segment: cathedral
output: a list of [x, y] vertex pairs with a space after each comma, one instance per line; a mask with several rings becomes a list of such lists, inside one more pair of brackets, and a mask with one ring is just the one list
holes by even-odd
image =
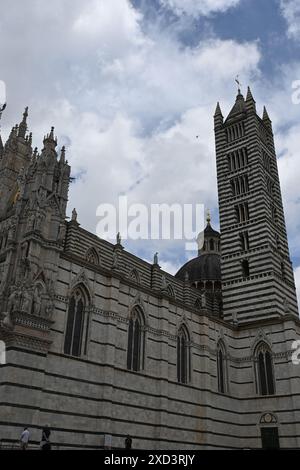
[[45, 136], [42, 151], [32, 149], [32, 135], [27, 132], [28, 108], [24, 114], [21, 123], [13, 128], [6, 142], [0, 141], [0, 338], [6, 349], [6, 361], [0, 367], [0, 445], [5, 448], [16, 444], [25, 425], [31, 430], [31, 447], [38, 446], [42, 428], [49, 424], [53, 447], [59, 449], [84, 449], [123, 448], [126, 436], [131, 435], [134, 449], [164, 449], [168, 450], [300, 448], [300, 366], [292, 363], [293, 342], [299, 338], [300, 325], [292, 264], [290, 258], [271, 120], [265, 108], [262, 117], [258, 115], [254, 98], [249, 87], [246, 97], [239, 91], [229, 115], [224, 119], [219, 103], [214, 116], [220, 231], [216, 231], [209, 216], [197, 256], [185, 264], [175, 276], [161, 270], [157, 255], [151, 264], [126, 251], [119, 235], [114, 245], [81, 228], [76, 211], [67, 219], [66, 212], [71, 171], [64, 146], [58, 153], [54, 128]]

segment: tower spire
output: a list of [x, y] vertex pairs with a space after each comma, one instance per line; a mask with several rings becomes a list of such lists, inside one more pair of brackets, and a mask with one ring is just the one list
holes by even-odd
[[60, 163], [65, 164], [65, 159], [66, 149], [64, 145], [61, 149]]
[[256, 112], [256, 103], [252, 94], [250, 87], [248, 85], [246, 100], [246, 107], [248, 111], [252, 111]]
[[219, 126], [223, 125], [224, 120], [221, 109], [220, 104], [218, 101], [215, 112], [214, 117], [215, 128]]
[[18, 135], [20, 137], [25, 138], [26, 133], [27, 129], [27, 125], [28, 111], [28, 107], [26, 107], [24, 112], [23, 114], [23, 118], [19, 126], [19, 130]]

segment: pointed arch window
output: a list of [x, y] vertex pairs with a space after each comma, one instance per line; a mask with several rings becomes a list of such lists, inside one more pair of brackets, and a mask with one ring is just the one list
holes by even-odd
[[177, 341], [177, 378], [179, 383], [186, 384], [190, 381], [190, 347], [189, 345], [190, 341], [188, 332], [185, 326], [182, 326], [178, 332]]
[[175, 299], [176, 297], [175, 291], [172, 285], [170, 284], [168, 284], [167, 289], [167, 294], [171, 297]]
[[256, 353], [256, 370], [257, 388], [257, 392], [261, 395], [275, 395], [275, 383], [273, 363], [272, 355], [270, 350], [268, 346], [263, 343], [257, 348]]
[[[84, 335], [84, 329], [85, 313], [87, 306], [88, 301], [87, 296], [82, 288], [78, 286], [73, 293], [70, 299], [68, 311], [66, 330], [64, 348], [64, 354], [80, 357], [82, 350], [82, 346]], [[89, 328], [87, 324], [86, 329]]]
[[87, 262], [95, 265], [100, 265], [99, 258], [97, 251], [93, 248], [91, 248], [87, 251], [86, 256], [86, 260]]
[[140, 275], [136, 268], [132, 269], [129, 275], [129, 279], [130, 279], [135, 282], [135, 283], [140, 284]]
[[128, 336], [127, 363], [128, 370], [132, 370], [138, 372], [144, 368], [144, 355], [145, 337], [144, 326], [145, 326], [143, 313], [140, 308], [135, 308], [132, 313], [129, 321]]
[[226, 355], [226, 351], [224, 345], [221, 343], [219, 343], [217, 349], [217, 365], [218, 387], [218, 391], [224, 395], [227, 391], [227, 370]]

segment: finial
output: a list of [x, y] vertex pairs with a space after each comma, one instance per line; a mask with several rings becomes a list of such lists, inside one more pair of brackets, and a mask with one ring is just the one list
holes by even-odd
[[26, 133], [27, 129], [28, 108], [29, 109], [30, 108], [26, 107], [24, 113], [23, 112], [23, 117], [21, 122], [19, 126], [19, 130], [18, 135], [20, 137], [25, 138]]
[[154, 256], [154, 265], [158, 265], [158, 252], [156, 252]]
[[38, 149], [36, 146], [33, 152], [32, 159], [35, 160], [37, 159], [38, 155]]
[[16, 126], [12, 127], [9, 137], [9, 140], [13, 138], [15, 133], [15, 127]]
[[24, 113], [23, 114], [23, 122], [27, 123], [26, 122], [28, 117], [28, 109], [29, 111], [28, 105], [25, 109]]
[[117, 237], [117, 245], [121, 245], [121, 243], [122, 241], [120, 232], [118, 232]]
[[207, 211], [207, 215], [206, 220], [209, 225], [211, 221], [211, 216], [209, 208]]
[[61, 163], [65, 163], [65, 159], [66, 149], [64, 145], [61, 149], [61, 154], [60, 161]]

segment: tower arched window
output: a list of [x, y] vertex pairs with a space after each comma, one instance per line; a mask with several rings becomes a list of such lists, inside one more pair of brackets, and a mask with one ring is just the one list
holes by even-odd
[[226, 353], [224, 345], [221, 343], [219, 343], [217, 349], [217, 365], [218, 387], [218, 391], [223, 394], [227, 392], [227, 370], [226, 357]]
[[144, 317], [142, 312], [140, 308], [136, 307], [133, 311], [129, 320], [128, 335], [127, 363], [127, 367], [129, 370], [138, 371], [142, 370], [144, 367], [144, 348], [145, 344], [144, 321]]
[[215, 248], [214, 244], [215, 246], [214, 241], [213, 239], [210, 239], [210, 251], [214, 251], [214, 246]]
[[241, 264], [242, 266], [242, 270], [243, 278], [248, 278], [250, 276], [250, 272], [249, 261], [247, 260], [243, 260]]
[[179, 383], [186, 384], [190, 381], [190, 357], [189, 336], [186, 327], [182, 326], [178, 332], [177, 341], [177, 378]]
[[[86, 353], [87, 338], [88, 324], [87, 320], [85, 326], [85, 314], [87, 309], [88, 301], [88, 297], [84, 289], [80, 286], [75, 289], [71, 296], [69, 304], [65, 337], [64, 350], [65, 354], [79, 357], [81, 355], [83, 342], [85, 339], [85, 351]], [[86, 334], [84, 339], [84, 326]]]
[[258, 347], [256, 351], [256, 370], [257, 388], [257, 392], [261, 395], [275, 395], [275, 383], [273, 363], [272, 355], [270, 349], [265, 343], [261, 343]]

